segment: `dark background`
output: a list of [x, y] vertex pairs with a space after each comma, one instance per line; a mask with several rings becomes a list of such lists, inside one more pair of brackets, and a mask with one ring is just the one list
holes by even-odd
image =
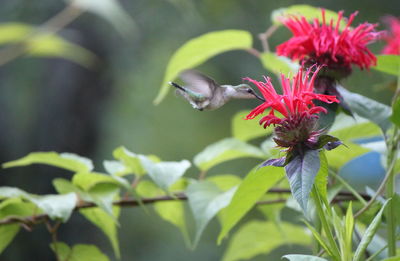
[[[120, 2], [125, 10], [136, 22], [136, 31], [126, 34], [119, 33], [109, 22], [93, 14], [85, 13], [60, 33], [65, 37], [93, 51], [102, 61], [90, 70], [62, 59], [45, 59], [22, 57], [0, 67], [0, 163], [21, 157], [32, 151], [42, 151], [73, 152], [93, 159], [97, 170], [103, 171], [102, 160], [112, 158], [112, 150], [122, 144], [135, 153], [155, 154], [165, 160], [191, 159], [207, 145], [230, 135], [230, 122], [233, 115], [241, 109], [251, 109], [257, 104], [253, 101], [235, 101], [214, 112], [198, 112], [171, 92], [160, 105], [154, 106], [152, 102], [158, 92], [168, 60], [176, 49], [189, 39], [210, 31], [229, 29], [240, 29], [249, 31], [253, 34], [255, 48], [262, 49], [256, 34], [263, 32], [271, 24], [269, 16], [272, 10], [294, 4], [307, 4], [320, 6], [337, 11], [344, 10], [346, 16], [358, 9], [359, 13], [353, 25], [366, 21], [377, 24], [383, 16], [388, 14], [400, 16], [400, 4], [398, 0], [386, 1], [328, 1], [198, 0], [142, 0]], [[226, 242], [220, 246], [215, 244], [219, 228], [214, 220], [207, 229], [197, 249], [193, 251], [186, 249], [182, 238], [178, 230], [153, 214], [149, 215], [138, 208], [122, 210], [120, 241], [122, 260], [219, 260], [226, 246]], [[234, 51], [213, 58], [198, 68], [222, 83], [240, 83], [242, 78], [248, 76], [259, 80], [262, 75], [269, 74], [257, 59], [243, 51]], [[70, 173], [53, 168], [40, 166], [0, 170], [0, 185], [16, 186], [36, 194], [55, 193], [50, 181], [56, 177], [70, 177]], [[64, 8], [65, 2], [52, 0], [33, 1], [25, 0], [1, 0], [0, 22], [20, 22], [39, 25]], [[1, 261], [30, 260], [54, 260], [48, 245], [50, 238], [43, 226], [37, 226], [32, 233], [22, 231], [0, 257]], [[110, 257], [114, 259], [111, 247], [102, 233], [76, 213], [68, 224], [60, 228], [59, 239], [68, 243], [95, 243]], [[347, 88], [386, 103], [390, 100], [391, 92], [381, 86], [392, 79], [373, 71], [361, 72], [356, 69], [351, 77], [343, 82]], [[212, 170], [210, 174], [230, 173], [243, 176], [256, 161], [240, 160]], [[290, 37], [289, 31], [281, 27], [270, 41], [272, 47]], [[378, 54], [383, 43], [376, 43], [371, 48]], [[276, 251], [277, 256], [287, 252], [283, 249]], [[188, 175], [195, 175], [197, 171], [193, 167]]]

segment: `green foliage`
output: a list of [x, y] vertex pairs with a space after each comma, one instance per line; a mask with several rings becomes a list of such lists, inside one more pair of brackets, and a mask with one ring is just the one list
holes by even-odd
[[224, 237], [228, 235], [229, 231], [242, 219], [247, 212], [249, 212], [259, 199], [273, 186], [281, 179], [284, 177], [284, 173], [283, 168], [270, 166], [260, 168], [256, 167], [248, 174], [246, 176], [243, 181], [239, 186], [230, 203], [222, 212], [221, 220], [222, 229], [218, 237], [218, 243], [220, 243]]
[[196, 224], [196, 231], [193, 245], [196, 246], [198, 243], [201, 235], [203, 231], [208, 223], [219, 211], [227, 206], [230, 202], [233, 196], [236, 191], [237, 187], [234, 187], [229, 190], [225, 192], [221, 191], [216, 185], [209, 181], [203, 181], [201, 182], [195, 182], [189, 185], [186, 192], [188, 197], [190, 207], [195, 218]]
[[307, 255], [286, 255], [282, 257], [285, 258], [289, 260], [290, 261], [328, 261], [325, 259], [320, 257]]
[[391, 75], [398, 76], [400, 75], [400, 56], [398, 55], [377, 55], [377, 65], [373, 67], [372, 68], [378, 71], [380, 71]]
[[141, 161], [148, 174], [157, 185], [166, 191], [167, 191], [169, 187], [175, 183], [183, 176], [186, 171], [191, 165], [190, 161], [184, 160], [177, 162], [162, 162], [156, 163], [149, 159], [145, 157], [141, 157]]
[[9, 162], [3, 164], [3, 168], [17, 167], [21, 166], [25, 166], [33, 164], [44, 164], [66, 169], [75, 172], [90, 172], [93, 168], [92, 161], [86, 158], [70, 153], [63, 153], [59, 154], [55, 152], [33, 152], [24, 157], [20, 159]]
[[75, 245], [71, 248], [66, 244], [62, 242], [57, 242], [52, 244], [51, 242], [50, 247], [52, 250], [58, 257], [60, 261], [83, 261], [81, 260], [90, 261], [109, 261], [109, 258], [105, 255], [94, 245], [79, 244]]
[[32, 203], [49, 215], [50, 218], [55, 219], [59, 219], [64, 222], [68, 220], [72, 212], [75, 207], [77, 202], [77, 198], [75, 194], [71, 193], [62, 195], [48, 195], [40, 196], [28, 193], [20, 189], [11, 187], [0, 187], [0, 198], [16, 198], [20, 197], [31, 202]]
[[183, 70], [195, 67], [201, 64], [214, 56], [225, 52], [234, 50], [247, 49], [252, 47], [252, 38], [249, 32], [238, 30], [222, 30], [224, 31], [219, 31], [208, 33], [192, 39], [180, 47], [172, 56], [167, 66], [163, 81], [162, 82], [161, 88], [154, 102], [155, 104], [159, 104], [164, 99], [168, 92], [169, 88], [167, 84], [169, 81], [173, 81]]
[[279, 56], [275, 53], [267, 52], [269, 53], [262, 53], [260, 58], [264, 68], [272, 72], [273, 73], [278, 75], [283, 74], [287, 76], [287, 75], [294, 74], [298, 71], [299, 67], [298, 63], [296, 63], [292, 62], [289, 58], [281, 56]]
[[363, 256], [364, 253], [372, 239], [379, 227], [384, 210], [390, 200], [389, 198], [382, 207], [366, 230], [363, 234], [361, 241], [358, 246], [355, 252], [354, 256], [353, 261], [360, 261]]
[[221, 163], [226, 161], [240, 158], [249, 157], [259, 158], [264, 159], [265, 155], [261, 150], [256, 147], [241, 141], [234, 138], [227, 138], [222, 140], [208, 146], [201, 152], [195, 156], [194, 161], [197, 167], [204, 171], [208, 170], [214, 166]]
[[327, 189], [328, 181], [328, 162], [325, 154], [323, 150], [322, 149], [319, 153], [320, 166], [318, 172], [315, 177], [315, 181], [314, 183], [320, 194], [323, 199], [327, 199], [328, 197]]
[[[314, 184], [315, 178], [321, 166], [319, 154], [318, 150], [307, 150], [304, 154], [304, 156], [298, 155], [293, 158], [285, 167], [287, 177], [289, 181], [292, 194], [299, 204], [304, 212], [305, 214], [307, 210], [308, 201], [311, 190]], [[328, 175], [321, 172], [321, 180]], [[323, 172], [328, 171], [325, 167]]]
[[237, 139], [245, 142], [256, 138], [269, 136], [273, 131], [272, 127], [268, 127], [265, 129], [260, 126], [258, 122], [261, 116], [257, 116], [254, 120], [244, 120], [246, 116], [250, 113], [250, 110], [243, 111], [237, 112], [234, 116], [232, 120], [232, 136]]
[[28, 55], [39, 57], [57, 57], [67, 59], [86, 67], [90, 67], [94, 60], [98, 58], [90, 51], [59, 36], [54, 34], [39, 33], [39, 28], [23, 23], [2, 23], [0, 26], [0, 45], [7, 44], [13, 44], [22, 43], [26, 44], [25, 51]]
[[400, 98], [399, 96], [395, 102], [394, 102], [392, 110], [392, 114], [390, 118], [390, 120], [394, 123], [399, 127], [400, 127]]
[[[308, 21], [312, 21], [317, 18], [322, 22], [321, 8], [317, 8], [312, 6], [306, 5], [294, 5], [287, 7], [278, 9], [273, 11], [271, 15], [271, 21], [276, 25], [282, 25], [282, 19], [288, 17], [295, 15], [296, 16], [300, 15], [305, 17]], [[331, 19], [333, 19], [335, 24], [339, 15], [335, 12], [327, 9], [325, 9], [325, 13], [326, 21], [329, 25]], [[341, 28], [344, 28], [347, 24], [342, 20], [341, 24]]]
[[86, 11], [91, 12], [109, 21], [122, 36], [130, 36], [137, 31], [136, 25], [133, 19], [125, 10], [117, 0], [104, 0], [100, 1], [92, 0], [66, 0], [72, 3], [74, 7], [77, 7]]
[[286, 244], [298, 244], [307, 246], [311, 244], [311, 239], [303, 227], [293, 225], [293, 224], [282, 222], [278, 228], [274, 222], [250, 221], [240, 228], [233, 236], [226, 251], [222, 260], [225, 261], [229, 261], [248, 260], [260, 254], [267, 254], [279, 246]]
[[388, 130], [391, 124], [390, 123], [389, 118], [391, 114], [391, 108], [388, 106], [371, 99], [355, 93], [350, 92], [342, 87], [338, 86], [337, 89], [352, 111], [360, 116], [365, 118], [376, 124], [385, 132]]

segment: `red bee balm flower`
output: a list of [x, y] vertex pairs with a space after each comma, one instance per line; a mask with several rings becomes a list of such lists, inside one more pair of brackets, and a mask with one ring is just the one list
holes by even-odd
[[[265, 128], [271, 124], [275, 124], [275, 140], [278, 145], [284, 147], [292, 147], [303, 142], [311, 148], [316, 143], [321, 132], [318, 128], [318, 113], [322, 112], [327, 113], [326, 109], [320, 106], [316, 106], [312, 100], [319, 100], [328, 103], [339, 102], [335, 96], [314, 93], [314, 82], [317, 74], [321, 67], [318, 67], [310, 79], [310, 73], [313, 68], [312, 66], [304, 75], [302, 69], [294, 76], [292, 82], [281, 73], [281, 79], [283, 94], [277, 94], [269, 78], [265, 77], [265, 82], [261, 82], [248, 78], [243, 79], [256, 85], [264, 97], [266, 101], [254, 109], [246, 116], [246, 119], [253, 119], [258, 115], [263, 113], [267, 108], [271, 108], [270, 112], [260, 120], [260, 124]], [[275, 115], [275, 110], [282, 114], [283, 118], [280, 118]]]
[[293, 37], [287, 41], [277, 46], [277, 53], [282, 56], [286, 56], [294, 60], [298, 59], [303, 60], [308, 64], [326, 65], [328, 70], [332, 70], [342, 73], [334, 78], [341, 78], [347, 76], [351, 73], [351, 65], [354, 64], [363, 69], [376, 64], [376, 58], [372, 52], [367, 48], [367, 45], [377, 39], [381, 33], [374, 31], [376, 25], [364, 23], [352, 29], [350, 26], [358, 12], [351, 14], [344, 29], [340, 32], [340, 25], [343, 18], [343, 11], [339, 12], [337, 21], [330, 20], [330, 24], [326, 24], [325, 12], [322, 8], [322, 24], [317, 18], [311, 23], [304, 17], [292, 17], [282, 20], [283, 24], [293, 33]]
[[390, 32], [384, 39], [386, 40], [387, 44], [382, 51], [383, 54], [387, 54], [400, 55], [400, 19], [398, 19], [394, 17], [387, 17], [387, 22], [390, 26]]

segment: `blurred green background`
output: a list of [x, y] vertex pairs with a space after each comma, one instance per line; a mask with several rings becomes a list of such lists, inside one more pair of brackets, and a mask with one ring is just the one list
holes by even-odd
[[[229, 29], [240, 29], [250, 31], [254, 37], [254, 48], [261, 49], [257, 36], [271, 25], [270, 16], [271, 10], [295, 4], [309, 4], [337, 11], [344, 10], [346, 16], [358, 9], [359, 13], [353, 25], [366, 21], [379, 24], [381, 17], [388, 14], [400, 16], [400, 3], [396, 0], [374, 1], [338, 1], [188, 0], [124, 0], [121, 4], [126, 13], [134, 20], [129, 30], [122, 30], [100, 16], [92, 13], [84, 13], [60, 32], [61, 36], [90, 50], [100, 58], [91, 68], [85, 68], [69, 61], [57, 58], [20, 57], [0, 67], [0, 161], [5, 162], [21, 157], [32, 151], [42, 151], [73, 152], [93, 159], [97, 170], [103, 171], [102, 160], [112, 158], [112, 150], [122, 144], [133, 152], [144, 154], [155, 154], [165, 160], [191, 159], [207, 145], [230, 135], [231, 117], [240, 110], [253, 108], [257, 105], [257, 101], [234, 101], [214, 112], [198, 112], [172, 91], [160, 105], [154, 106], [152, 102], [160, 87], [166, 65], [173, 52], [189, 39], [210, 31]], [[150, 210], [148, 215], [140, 208], [122, 210], [120, 237], [122, 260], [220, 260], [226, 245], [226, 241], [220, 246], [216, 246], [216, 240], [219, 229], [217, 222], [213, 221], [206, 231], [197, 249], [193, 251], [187, 249], [178, 230], [162, 220]], [[221, 83], [239, 84], [244, 76], [260, 79], [262, 75], [270, 75], [256, 58], [243, 51], [234, 51], [217, 56], [198, 68]], [[51, 0], [32, 1], [22, 0], [1, 0], [0, 23], [19, 22], [35, 25], [40, 25], [65, 7], [66, 2]], [[55, 192], [50, 181], [57, 176], [66, 177], [69, 173], [48, 167], [35, 166], [23, 168], [0, 170], [0, 185], [17, 186], [33, 193], [43, 194]], [[54, 260], [48, 244], [50, 239], [43, 226], [36, 226], [32, 232], [21, 232], [0, 257], [1, 261], [30, 260]], [[60, 229], [59, 239], [68, 243], [95, 243], [110, 257], [114, 258], [111, 247], [104, 235], [76, 213], [69, 223]], [[347, 88], [386, 103], [390, 101], [391, 91], [382, 87], [393, 79], [373, 71], [360, 72], [357, 68], [351, 77], [343, 82]], [[240, 160], [224, 164], [212, 170], [209, 175], [227, 173], [243, 176], [257, 161], [253, 160]], [[281, 27], [269, 41], [272, 47], [287, 39], [290, 35], [287, 29]], [[275, 260], [283, 254], [293, 252], [295, 248], [280, 248], [268, 257], [260, 257], [256, 260]], [[378, 54], [383, 43], [376, 43], [370, 48]], [[197, 175], [195, 168], [191, 168], [189, 175]], [[308, 253], [305, 249], [296, 248], [298, 253]]]

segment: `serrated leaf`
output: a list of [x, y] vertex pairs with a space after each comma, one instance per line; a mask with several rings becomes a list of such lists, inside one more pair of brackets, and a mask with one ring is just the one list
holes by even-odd
[[384, 204], [371, 223], [367, 228], [362, 237], [361, 241], [358, 246], [355, 252], [353, 259], [353, 261], [360, 261], [364, 253], [372, 239], [379, 227], [384, 210], [389, 202], [391, 202], [389, 198]]
[[177, 77], [179, 73], [186, 69], [190, 69], [199, 65], [216, 55], [229, 51], [252, 48], [252, 37], [249, 32], [240, 30], [224, 30], [222, 31], [217, 31], [204, 34], [190, 40], [181, 46], [172, 56], [167, 66], [160, 90], [154, 102], [155, 104], [159, 104], [164, 99], [168, 92], [169, 88], [168, 82], [173, 80]]
[[194, 248], [198, 244], [200, 237], [206, 226], [213, 217], [216, 216], [219, 211], [227, 206], [230, 202], [237, 188], [237, 186], [225, 192], [223, 192], [214, 184], [208, 181], [202, 181], [193, 183], [188, 187], [186, 192], [188, 197], [190, 207], [195, 218], [196, 224], [196, 231], [193, 243]]
[[68, 220], [71, 214], [77, 203], [77, 197], [75, 193], [71, 193], [62, 195], [46, 195], [42, 196], [31, 194], [17, 188], [11, 187], [0, 187], [0, 198], [9, 198], [20, 197], [25, 199], [33, 203], [47, 214], [48, 214], [51, 219], [59, 219], [64, 222]]
[[63, 153], [59, 154], [55, 152], [33, 152], [24, 157], [17, 160], [11, 161], [3, 164], [3, 167], [6, 168], [14, 167], [25, 166], [33, 164], [44, 164], [66, 169], [75, 172], [89, 172], [93, 169], [93, 165], [90, 159], [85, 158], [74, 154], [68, 153]]
[[[281, 25], [282, 23], [281, 19], [284, 18], [294, 16], [304, 16], [308, 21], [313, 22], [316, 17], [322, 22], [321, 8], [319, 8], [307, 5], [293, 5], [288, 7], [274, 10], [271, 14], [271, 21], [276, 25]], [[335, 12], [327, 9], [325, 9], [325, 13], [326, 23], [329, 24], [331, 19], [333, 19], [335, 25], [339, 15]], [[341, 24], [341, 28], [345, 28], [346, 24], [342, 19]]]
[[66, 244], [62, 242], [57, 242], [52, 244], [51, 242], [50, 247], [55, 254], [57, 254], [60, 260], [77, 261], [109, 261], [109, 258], [105, 255], [94, 245], [78, 244], [73, 246], [72, 249]]
[[273, 186], [281, 179], [284, 177], [284, 168], [268, 166], [261, 168], [255, 167], [244, 179], [242, 183], [239, 186], [230, 203], [222, 212], [221, 220], [222, 229], [218, 237], [218, 245], [224, 237], [228, 235], [229, 231], [244, 217], [247, 212], [249, 212], [259, 199]]
[[377, 55], [377, 65], [370, 68], [376, 69], [375, 70], [383, 72], [391, 75], [398, 76], [400, 75], [400, 56], [398, 55]]
[[29, 24], [12, 22], [10, 23], [0, 23], [0, 45], [5, 44], [25, 43], [25, 51], [28, 55], [46, 57], [58, 57], [70, 60], [88, 68], [97, 58], [92, 52], [57, 35], [43, 33], [28, 37], [30, 34], [39, 29]]
[[290, 261], [326, 261], [328, 260], [320, 257], [307, 255], [286, 255], [281, 258], [285, 258], [289, 260]]
[[314, 150], [309, 150], [304, 153], [304, 156], [298, 155], [291, 160], [285, 167], [286, 174], [289, 181], [292, 194], [301, 207], [304, 213], [306, 213], [310, 193], [312, 188], [314, 184], [315, 178], [320, 168], [320, 159], [318, 151]]
[[351, 111], [375, 123], [385, 132], [388, 130], [391, 125], [389, 118], [391, 115], [391, 108], [386, 105], [356, 93], [353, 93], [340, 86], [336, 86], [338, 91], [348, 105]]
[[400, 127], [400, 97], [398, 97], [396, 101], [394, 103], [392, 109], [392, 114], [390, 118], [390, 120], [394, 123], [399, 127]]
[[297, 226], [284, 222], [281, 223], [280, 227], [277, 226], [272, 222], [250, 221], [243, 226], [234, 234], [224, 255], [222, 260], [227, 261], [250, 260], [260, 254], [267, 254], [279, 246], [286, 244], [296, 244], [308, 246], [311, 242], [311, 237], [308, 235], [303, 227]]
[[264, 158], [266, 155], [258, 148], [252, 145], [246, 143], [234, 138], [227, 138], [222, 140], [208, 146], [205, 149], [195, 156], [194, 161], [195, 165], [199, 168], [204, 171], [208, 170], [214, 166], [219, 164], [223, 162], [235, 159], [247, 157], [260, 158]]
[[192, 165], [188, 160], [183, 160], [179, 162], [160, 162], [156, 163], [146, 157], [141, 156], [140, 159], [143, 166], [148, 173], [152, 180], [161, 188], [167, 192], [168, 188], [178, 181], [185, 173], [187, 169]]
[[273, 131], [273, 127], [268, 127], [265, 129], [259, 125], [259, 120], [258, 120], [261, 116], [256, 117], [254, 120], [245, 120], [246, 115], [250, 114], [250, 109], [245, 111], [241, 111], [235, 114], [232, 120], [232, 136], [237, 139], [243, 141], [247, 141], [256, 138], [270, 135]]
[[292, 62], [292, 60], [286, 57], [280, 56], [279, 56], [275, 53], [269, 52], [267, 53], [262, 53], [260, 57], [263, 67], [273, 73], [278, 75], [283, 74], [286, 76], [291, 74], [292, 75], [293, 75], [298, 71], [299, 67], [300, 67], [298, 63]]

